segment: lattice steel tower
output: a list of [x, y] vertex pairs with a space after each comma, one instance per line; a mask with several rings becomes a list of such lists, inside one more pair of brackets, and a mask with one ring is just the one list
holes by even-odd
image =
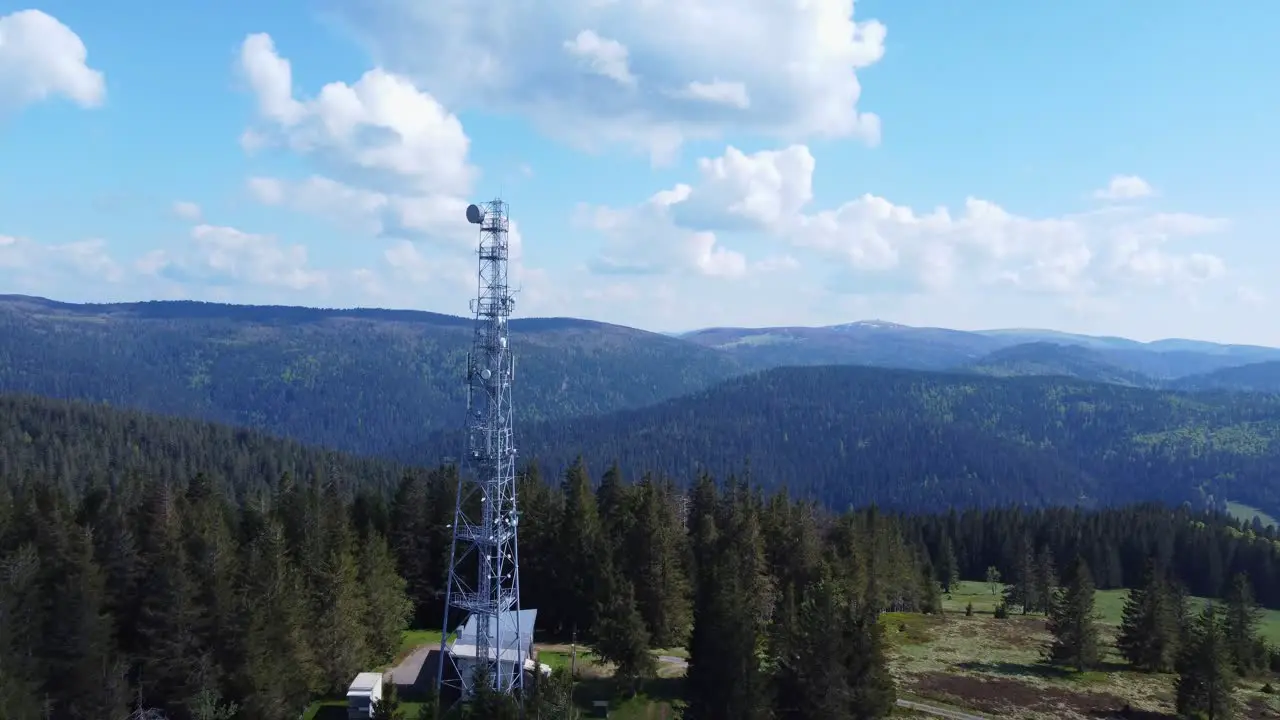
[[[460, 471], [441, 650], [437, 683], [442, 690], [452, 685], [463, 697], [470, 696], [475, 667], [487, 666], [490, 680], [499, 692], [520, 695], [524, 685], [524, 665], [533, 628], [520, 628], [517, 535], [518, 518], [511, 396], [515, 364], [509, 344], [508, 323], [514, 304], [508, 278], [508, 205], [497, 199], [467, 208], [467, 221], [480, 226], [478, 257], [478, 296], [472, 303], [474, 338], [467, 368], [468, 395], [466, 421], [467, 446]], [[469, 615], [465, 637], [459, 637], [448, 653], [448, 637], [460, 613]], [[453, 663], [453, 672], [446, 674], [446, 665]]]

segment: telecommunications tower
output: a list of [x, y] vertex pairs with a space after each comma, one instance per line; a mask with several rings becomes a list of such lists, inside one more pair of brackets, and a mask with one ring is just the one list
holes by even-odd
[[[477, 669], [486, 668], [489, 681], [498, 692], [519, 696], [524, 687], [524, 669], [534, 628], [521, 626], [517, 543], [516, 450], [513, 444], [511, 394], [515, 362], [509, 346], [508, 322], [514, 303], [508, 279], [508, 205], [497, 199], [466, 208], [467, 221], [481, 227], [478, 251], [478, 294], [471, 307], [474, 318], [474, 338], [467, 365], [466, 448], [459, 469], [459, 486], [452, 532], [452, 545], [437, 684], [442, 691], [451, 686], [463, 698], [470, 696]], [[467, 623], [450, 646], [451, 623], [466, 615]]]

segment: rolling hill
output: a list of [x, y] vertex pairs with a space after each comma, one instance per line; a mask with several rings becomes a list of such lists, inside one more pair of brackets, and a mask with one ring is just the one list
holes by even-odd
[[[472, 336], [469, 318], [414, 311], [243, 306], [188, 302], [76, 305], [23, 296], [0, 296], [0, 391], [95, 402], [234, 425], [354, 453], [400, 457], [432, 434], [453, 428], [462, 416], [464, 359]], [[867, 365], [1002, 375], [1059, 375], [1120, 384], [1151, 385], [1182, 376], [1187, 389], [1230, 386], [1230, 373], [1200, 383], [1186, 374], [1211, 371], [1280, 350], [1205, 345], [1196, 351], [1175, 340], [1167, 352], [1134, 341], [1053, 334], [1054, 341], [1023, 342], [1035, 330], [980, 333], [865, 322], [822, 328], [711, 329], [676, 337], [609, 324], [569, 318], [512, 320], [513, 341], [518, 352], [517, 422], [551, 424], [637, 409], [698, 393], [729, 379], [776, 366]], [[439, 446], [446, 457], [457, 450]]]
[[976, 373], [1000, 377], [1033, 376], [1054, 376], [1067, 377], [1094, 382], [1143, 387], [1156, 385], [1152, 378], [1112, 363], [1104, 352], [1081, 345], [1064, 345], [1048, 342], [1034, 342], [1015, 345], [994, 351], [963, 369]]
[[[1047, 330], [1021, 329], [993, 330], [976, 332], [908, 326], [878, 321], [867, 321], [823, 327], [717, 328], [701, 330], [681, 335], [685, 340], [726, 352], [746, 366], [760, 369], [783, 366], [850, 364], [925, 370], [951, 370], [968, 368], [992, 353], [1023, 344], [1051, 345], [1063, 348], [1084, 348], [1097, 353], [1097, 359], [1120, 369], [1162, 381], [1250, 363], [1280, 359], [1280, 349], [1255, 346], [1218, 344], [1191, 340], [1169, 339], [1145, 343], [1124, 338], [1090, 336]], [[1048, 364], [1073, 361], [1069, 355]]]
[[919, 328], [877, 321], [865, 321], [827, 327], [713, 328], [685, 334], [680, 337], [693, 343], [720, 350], [737, 359], [745, 366], [763, 369], [772, 367], [852, 364], [927, 370], [943, 370], [967, 364], [994, 350], [1013, 343], [975, 333], [936, 328]]
[[[385, 454], [433, 431], [462, 422], [464, 360], [472, 338], [469, 319], [423, 312], [239, 306], [189, 302], [163, 302], [111, 305], [70, 305], [36, 298], [0, 296], [0, 391], [99, 402], [253, 428], [307, 442], [365, 454]], [[725, 354], [671, 337], [619, 326], [573, 319], [529, 319], [512, 321], [513, 342], [519, 349], [517, 408], [522, 421], [580, 416], [645, 405], [701, 389], [741, 372], [739, 363]]]
[[[650, 470], [686, 480], [704, 469], [718, 475], [749, 466], [751, 476], [766, 488], [781, 484], [833, 507], [873, 503], [902, 510], [938, 510], [953, 506], [1113, 504], [1142, 500], [1223, 507], [1231, 499], [1272, 513], [1280, 511], [1280, 397], [1265, 395], [1194, 395], [1057, 378], [998, 378], [860, 367], [781, 368], [734, 379], [697, 394], [607, 416], [525, 426], [519, 437], [520, 454], [558, 472], [580, 452], [596, 468], [616, 459], [630, 476]], [[398, 457], [422, 463], [441, 453], [452, 439], [438, 435]]]
[[1201, 391], [1224, 390], [1273, 393], [1280, 392], [1280, 361], [1269, 361], [1219, 369], [1209, 373], [1181, 378], [1174, 382], [1173, 386], [1180, 389]]

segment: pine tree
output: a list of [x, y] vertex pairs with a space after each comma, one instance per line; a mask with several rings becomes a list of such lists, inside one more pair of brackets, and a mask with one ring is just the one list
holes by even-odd
[[202, 613], [195, 600], [196, 589], [189, 574], [183, 530], [185, 523], [180, 503], [170, 488], [159, 485], [147, 500], [143, 513], [146, 531], [142, 544], [141, 562], [142, 568], [136, 630], [139, 642], [136, 659], [140, 690], [149, 705], [173, 712], [183, 709], [186, 700], [196, 695], [199, 689], [192, 682], [198, 667], [197, 662], [204, 650], [199, 644], [197, 629]]
[[591, 640], [590, 633], [596, 627], [602, 592], [610, 572], [611, 556], [602, 528], [595, 497], [591, 490], [591, 481], [585, 464], [580, 457], [566, 472], [563, 484], [565, 499], [558, 546], [560, 556], [555, 575], [563, 597], [562, 607], [565, 612], [560, 630], [564, 633], [575, 626], [583, 630], [585, 639]]
[[395, 683], [384, 683], [384, 691], [381, 699], [374, 702], [370, 714], [370, 720], [404, 720], [405, 716], [404, 711], [401, 706], [397, 687]]
[[1176, 687], [1176, 708], [1180, 717], [1213, 720], [1230, 720], [1235, 716], [1234, 695], [1237, 679], [1232, 667], [1232, 660], [1229, 645], [1223, 629], [1223, 622], [1211, 602], [1192, 623], [1178, 660]]
[[1035, 590], [1037, 609], [1047, 615], [1050, 610], [1053, 598], [1058, 586], [1058, 579], [1052, 553], [1047, 545], [1037, 555], [1035, 571]]
[[1117, 648], [1123, 656], [1138, 669], [1148, 672], [1167, 672], [1173, 668], [1177, 658], [1177, 650], [1180, 633], [1179, 617], [1175, 604], [1176, 600], [1157, 563], [1153, 558], [1148, 562], [1141, 586], [1130, 590], [1124, 606], [1120, 631], [1117, 638]]
[[533, 672], [525, 705], [525, 720], [577, 720], [580, 714], [573, 703], [573, 680], [566, 667], [557, 667], [548, 677], [539, 672]]
[[344, 529], [331, 539], [333, 545], [319, 572], [322, 585], [317, 589], [311, 636], [313, 653], [318, 665], [321, 692], [326, 695], [340, 695], [370, 656], [367, 640], [369, 629], [366, 624], [368, 603], [365, 591], [359, 584], [359, 571], [349, 546], [349, 533]]
[[1053, 638], [1047, 652], [1047, 657], [1051, 662], [1072, 667], [1079, 671], [1085, 671], [1096, 666], [1101, 656], [1099, 636], [1094, 610], [1095, 600], [1095, 589], [1091, 572], [1084, 559], [1080, 558], [1077, 562], [1074, 575], [1069, 585], [1056, 594], [1047, 624]]
[[243, 625], [240, 633], [242, 662], [237, 680], [240, 698], [244, 699], [244, 715], [264, 720], [286, 720], [295, 717], [297, 708], [306, 703], [319, 688], [319, 671], [312, 650], [308, 625], [310, 613], [302, 580], [290, 561], [282, 530], [274, 520], [264, 517], [254, 538], [247, 544], [239, 602], [239, 616]]
[[874, 613], [867, 607], [853, 607], [848, 609], [843, 628], [845, 649], [844, 670], [847, 684], [851, 693], [845, 717], [864, 719], [888, 717], [893, 713], [897, 698], [884, 647], [883, 629]]
[[684, 528], [676, 512], [673, 486], [646, 477], [637, 485], [635, 522], [631, 529], [628, 553], [632, 563], [628, 569], [633, 585], [637, 606], [650, 634], [650, 643], [656, 647], [681, 647], [688, 641], [691, 620], [690, 587], [685, 558], [687, 548]]
[[45, 579], [48, 606], [44, 614], [43, 651], [47, 675], [44, 692], [55, 698], [52, 716], [72, 720], [94, 720], [121, 716], [127, 695], [125, 680], [126, 666], [117, 658], [112, 646], [113, 630], [109, 617], [103, 612], [105, 596], [105, 578], [94, 562], [92, 540], [88, 531], [56, 517], [50, 531], [49, 562], [41, 565], [48, 573]]
[[832, 665], [846, 658], [844, 633], [835, 631], [842, 619], [839, 606], [849, 600], [840, 594], [829, 572], [824, 572], [822, 577], [803, 588], [803, 598], [797, 611], [796, 621], [787, 636], [780, 638], [774, 673], [774, 709], [777, 720], [814, 720], [843, 717], [843, 704], [849, 695], [846, 676], [840, 672], [832, 672]]
[[1242, 676], [1247, 676], [1257, 671], [1265, 663], [1265, 647], [1261, 643], [1258, 632], [1258, 628], [1262, 615], [1254, 600], [1252, 586], [1247, 576], [1242, 573], [1235, 576], [1224, 600], [1225, 607], [1223, 632], [1236, 672]]
[[25, 544], [0, 557], [0, 706], [17, 718], [40, 717], [39, 696], [41, 674], [38, 651], [42, 644], [43, 606], [44, 596], [40, 585], [41, 571], [41, 559], [37, 548], [31, 544]]
[[511, 696], [497, 691], [490, 678], [487, 665], [481, 664], [476, 669], [472, 682], [472, 695], [466, 706], [465, 715], [472, 720], [519, 720], [520, 708]]
[[695, 488], [691, 527], [694, 532], [696, 579], [693, 631], [691, 635], [689, 667], [685, 684], [688, 704], [685, 716], [689, 720], [754, 720], [768, 716], [769, 707], [767, 700], [768, 680], [758, 659], [772, 612], [772, 589], [767, 576], [758, 520], [758, 499], [742, 486], [736, 484], [717, 502], [714, 484], [705, 476]]
[[1024, 615], [1034, 611], [1040, 607], [1041, 601], [1038, 594], [1037, 567], [1030, 543], [1024, 541], [1023, 550], [1020, 554], [1013, 583], [1009, 584], [1005, 589], [1004, 598], [1006, 604], [1011, 607], [1018, 606]]
[[938, 572], [938, 579], [942, 585], [942, 592], [949, 596], [952, 594], [953, 590], [960, 580], [959, 566], [950, 537], [944, 535], [937, 568]]
[[642, 680], [653, 675], [657, 666], [648, 646], [648, 632], [636, 607], [631, 585], [624, 577], [615, 576], [610, 582], [609, 599], [600, 616], [600, 622], [594, 633], [595, 640], [594, 649], [602, 660], [616, 665], [614, 677], [620, 689], [630, 696], [635, 696]]
[[365, 595], [366, 614], [362, 621], [367, 630], [368, 658], [376, 665], [389, 661], [399, 649], [402, 635], [413, 615], [414, 607], [412, 600], [407, 596], [407, 582], [396, 573], [393, 556], [385, 539], [376, 533], [372, 533], [364, 539], [360, 549], [359, 584]]

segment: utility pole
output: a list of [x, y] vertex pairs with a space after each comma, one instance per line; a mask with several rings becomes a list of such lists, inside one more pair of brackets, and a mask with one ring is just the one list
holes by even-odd
[[577, 633], [576, 622], [573, 627], [571, 641], [571, 678], [576, 678], [576, 644], [577, 646], [576, 637]]

